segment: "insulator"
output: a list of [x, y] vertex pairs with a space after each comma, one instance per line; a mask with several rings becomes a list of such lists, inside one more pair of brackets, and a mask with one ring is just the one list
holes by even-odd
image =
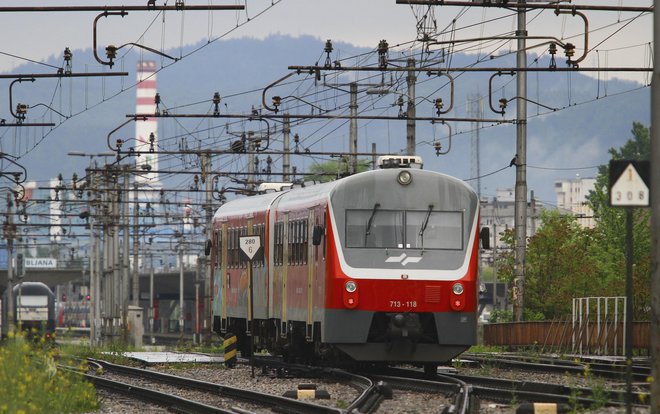
[[72, 53], [68, 47], [66, 47], [63, 54], [65, 65], [65, 73], [67, 74], [71, 74], [72, 68]]
[[397, 100], [397, 105], [401, 108], [403, 107], [404, 101], [402, 96], [399, 96]]
[[215, 92], [213, 98], [213, 104], [215, 105], [219, 105], [221, 98], [219, 92]]
[[267, 161], [267, 165], [271, 165], [272, 163], [272, 157], [269, 155], [267, 158], [266, 163]]
[[388, 61], [388, 50], [389, 46], [386, 40], [381, 40], [379, 43], [377, 50], [379, 55], [379, 66], [384, 69], [387, 65]]
[[28, 109], [28, 105], [19, 103], [16, 107], [16, 113], [20, 115], [22, 115], [26, 114]]
[[160, 94], [158, 93], [157, 92], [154, 98], [154, 103], [157, 105], [159, 105], [161, 102]]
[[557, 52], [557, 47], [556, 43], [552, 42], [549, 47], [549, 54], [554, 56]]
[[329, 39], [325, 42], [324, 52], [329, 54], [330, 53], [333, 51], [332, 41]]
[[442, 148], [442, 145], [440, 141], [435, 141], [433, 144], [434, 148], [436, 152], [436, 156], [439, 156]]
[[149, 143], [154, 144], [155, 140], [155, 135], [152, 131], [149, 136]]
[[437, 111], [437, 114], [440, 115], [441, 113], [441, 111], [444, 106], [444, 104], [442, 98], [437, 98], [435, 101], [435, 107]]
[[506, 98], [502, 98], [500, 99], [499, 100], [499, 105], [500, 109], [504, 110], [507, 106], [507, 102], [508, 103]]
[[258, 138], [254, 140], [254, 145], [257, 149], [258, 148], [261, 146], [261, 140], [262, 139]]
[[298, 144], [299, 142], [299, 136], [296, 132], [296, 134], [294, 134], [294, 143]]
[[279, 96], [273, 96], [272, 99], [272, 103], [275, 107], [275, 111], [276, 113], [278, 109], [281, 104], [281, 97]]
[[116, 145], [118, 150], [122, 150], [121, 149], [123, 143], [123, 140], [121, 139], [117, 139], [116, 141]]
[[566, 57], [570, 59], [571, 58], [574, 56], [575, 52], [575, 45], [571, 44], [572, 43], [567, 43], [565, 46], [565, 53]]
[[113, 45], [108, 45], [105, 50], [106, 50], [106, 55], [108, 59], [112, 62], [112, 60], [116, 58], [117, 47]]

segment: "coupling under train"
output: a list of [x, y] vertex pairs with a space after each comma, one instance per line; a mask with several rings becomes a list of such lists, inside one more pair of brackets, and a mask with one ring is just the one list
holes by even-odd
[[[479, 203], [476, 193], [463, 181], [440, 173], [410, 167], [421, 164], [421, 158], [395, 156], [381, 160], [381, 169], [356, 174], [335, 181], [233, 200], [222, 205], [214, 215], [211, 259], [214, 270], [213, 293], [213, 330], [222, 336], [233, 333], [243, 357], [258, 349], [265, 349], [285, 357], [316, 361], [320, 359], [417, 364], [433, 370], [475, 344], [478, 302]], [[241, 251], [241, 242], [254, 242], [256, 238], [244, 236], [259, 236], [261, 254], [250, 261]]]

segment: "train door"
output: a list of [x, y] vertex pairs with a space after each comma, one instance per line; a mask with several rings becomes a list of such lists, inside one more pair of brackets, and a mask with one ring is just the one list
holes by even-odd
[[306, 337], [307, 341], [313, 341], [313, 308], [314, 286], [315, 263], [314, 256], [315, 247], [313, 244], [314, 219], [315, 215], [314, 208], [309, 208], [307, 225], [304, 228], [307, 233], [307, 238], [306, 236], [307, 244], [306, 248], [307, 256], [307, 309], [306, 332]]
[[221, 229], [220, 258], [220, 262], [218, 279], [220, 280], [220, 290], [221, 312], [221, 331], [226, 333], [227, 327], [227, 307], [229, 284], [229, 275], [227, 270], [228, 262], [228, 237], [227, 224], [223, 222]]
[[288, 320], [287, 313], [287, 280], [289, 256], [289, 212], [284, 212], [283, 231], [283, 239], [282, 270], [282, 284], [281, 288], [282, 296], [281, 323], [280, 335], [283, 337], [287, 337], [287, 324]]

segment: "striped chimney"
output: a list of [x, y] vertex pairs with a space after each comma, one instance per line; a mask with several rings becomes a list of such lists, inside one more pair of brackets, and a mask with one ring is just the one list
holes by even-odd
[[[135, 135], [137, 140], [136, 151], [142, 154], [136, 160], [136, 168], [145, 172], [136, 176], [137, 183], [147, 184], [152, 187], [160, 187], [158, 173], [148, 171], [158, 171], [158, 158], [157, 154], [150, 153], [150, 149], [157, 150], [157, 118], [149, 118], [145, 121], [140, 120], [136, 121], [136, 130]], [[139, 61], [137, 65], [137, 80], [136, 113], [153, 114], [156, 112], [156, 108], [155, 97], [157, 92], [156, 83], [156, 61]], [[153, 146], [149, 139], [152, 133], [154, 138]]]

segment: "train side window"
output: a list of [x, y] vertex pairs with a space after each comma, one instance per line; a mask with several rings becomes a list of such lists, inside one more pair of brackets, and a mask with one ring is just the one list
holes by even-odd
[[323, 235], [322, 246], [322, 255], [324, 261], [326, 257], [326, 246], [327, 242], [326, 238], [327, 228], [327, 223], [326, 212], [324, 208], [323, 217], [323, 231], [324, 231]]
[[308, 219], [304, 219], [306, 220], [301, 221], [301, 256], [301, 260], [303, 264], [307, 264], [308, 260]]
[[277, 266], [281, 264], [279, 259], [280, 251], [280, 245], [281, 241], [280, 236], [280, 223], [275, 223], [274, 232], [274, 241], [273, 246], [274, 244], [273, 264]]
[[242, 236], [246, 236], [247, 234], [247, 228], [243, 226], [240, 230], [239, 241], [238, 239], [239, 243], [237, 245], [239, 246], [239, 250], [236, 252], [239, 254], [240, 262], [240, 267], [242, 268], [246, 268], [247, 266], [247, 260], [245, 256], [240, 252], [240, 237]]
[[294, 256], [294, 251], [293, 247], [295, 246], [294, 241], [295, 243], [295, 235], [294, 230], [296, 225], [295, 221], [291, 220], [292, 221], [289, 221], [289, 255], [288, 260], [289, 258], [289, 265], [294, 264], [293, 260]]
[[231, 268], [233, 264], [232, 253], [232, 245], [233, 247], [232, 241], [233, 229], [228, 227], [227, 232], [227, 236], [226, 238], [228, 255], [227, 253], [227, 268]]

